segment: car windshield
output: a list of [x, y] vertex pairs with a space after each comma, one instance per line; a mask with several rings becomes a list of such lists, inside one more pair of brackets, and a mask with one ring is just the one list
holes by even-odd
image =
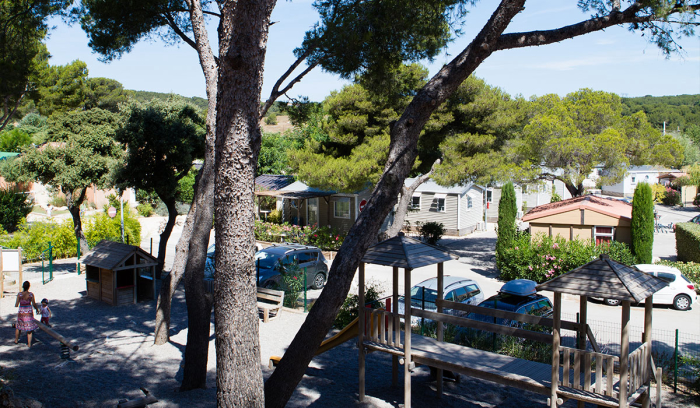
[[411, 290], [412, 305], [419, 305], [423, 300], [427, 303], [431, 303], [434, 304], [437, 298], [437, 291], [419, 286], [414, 286]]
[[263, 251], [260, 251], [255, 254], [255, 264], [261, 268], [268, 269], [273, 269], [276, 265], [279, 258], [279, 254], [272, 253]]

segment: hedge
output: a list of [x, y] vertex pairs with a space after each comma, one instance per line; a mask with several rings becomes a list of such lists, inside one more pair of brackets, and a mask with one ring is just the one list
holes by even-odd
[[531, 239], [529, 234], [521, 234], [514, 242], [512, 247], [503, 251], [499, 267], [500, 271], [500, 278], [507, 281], [515, 279], [530, 279], [540, 283], [556, 277], [598, 258], [600, 254], [608, 254], [610, 258], [627, 265], [638, 263], [626, 244], [619, 242], [604, 243], [596, 245], [590, 240], [577, 240], [569, 241], [559, 236], [552, 238], [540, 233]]
[[676, 246], [678, 260], [684, 262], [693, 262], [700, 263], [700, 225], [693, 223], [678, 223], [675, 228]]

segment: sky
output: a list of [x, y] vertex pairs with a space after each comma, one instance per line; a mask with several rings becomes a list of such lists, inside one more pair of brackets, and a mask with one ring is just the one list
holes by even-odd
[[[514, 96], [521, 95], [527, 98], [552, 93], [562, 96], [582, 88], [613, 92], [624, 97], [700, 94], [700, 37], [682, 39], [680, 44], [685, 52], [666, 58], [658, 48], [639, 34], [631, 32], [625, 27], [614, 27], [607, 30], [544, 46], [494, 52], [475, 72], [476, 76]], [[174, 93], [189, 97], [194, 96], [205, 97], [205, 83], [196, 52], [185, 44], [167, 46], [158, 38], [142, 41], [120, 59], [105, 63], [89, 48], [87, 37], [78, 25], [69, 26], [56, 18], [47, 43], [53, 65], [63, 65], [79, 59], [87, 63], [90, 77], [105, 77], [119, 80], [127, 89]], [[276, 23], [270, 27], [262, 97], [266, 99], [276, 81], [295, 60], [292, 50], [300, 44], [304, 35], [318, 20], [318, 15], [312, 6], [312, 0], [279, 0], [271, 18]], [[586, 19], [587, 14], [578, 9], [574, 0], [531, 0], [526, 7], [511, 23], [506, 32], [517, 32], [558, 28]], [[460, 36], [453, 41], [444, 52], [432, 61], [420, 61], [430, 69], [430, 76], [467, 46], [494, 10], [496, 2], [484, 0], [470, 9]], [[339, 90], [349, 82], [316, 68], [289, 92], [290, 97], [308, 96], [311, 101], [321, 101], [334, 90]], [[213, 47], [217, 47], [215, 36], [217, 20], [211, 19], [208, 28]]]

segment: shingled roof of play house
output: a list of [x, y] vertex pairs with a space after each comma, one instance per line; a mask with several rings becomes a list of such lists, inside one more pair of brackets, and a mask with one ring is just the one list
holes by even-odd
[[600, 255], [600, 258], [590, 262], [571, 271], [537, 286], [537, 291], [544, 290], [569, 294], [637, 302], [642, 301], [652, 294], [665, 287], [667, 283], [634, 267], [627, 266], [610, 259], [607, 255]]
[[152, 266], [157, 264], [157, 259], [139, 247], [106, 240], [102, 240], [89, 252], [79, 261], [83, 264], [93, 266], [105, 269], [114, 270], [118, 268], [124, 264], [128, 258], [137, 253], [140, 257], [150, 261], [147, 263], [139, 263], [138, 267]]
[[400, 235], [378, 243], [368, 249], [361, 262], [389, 266], [394, 266], [402, 268], [417, 268], [448, 261], [459, 258], [447, 251], [413, 238]]

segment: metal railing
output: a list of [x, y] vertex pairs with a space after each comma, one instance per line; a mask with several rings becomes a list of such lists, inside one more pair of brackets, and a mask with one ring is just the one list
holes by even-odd
[[[53, 252], [52, 254], [53, 247], [51, 241], [49, 241], [47, 249], [41, 252], [42, 272], [42, 282], [44, 285], [48, 283], [53, 280]], [[48, 255], [48, 280], [46, 277], [45, 264], [45, 260]]]

